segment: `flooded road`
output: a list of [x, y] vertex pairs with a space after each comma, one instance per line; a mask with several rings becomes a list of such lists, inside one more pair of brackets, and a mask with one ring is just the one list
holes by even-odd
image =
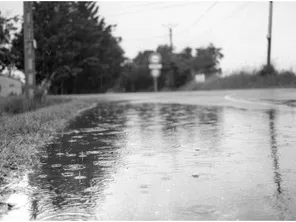
[[30, 172], [24, 182], [23, 188], [16, 191], [16, 195], [23, 197], [25, 204], [3, 216], [1, 220], [175, 220], [296, 220], [296, 148], [296, 114], [294, 108], [278, 109], [248, 110], [225, 107], [202, 106], [181, 104], [112, 102], [101, 104], [72, 121], [67, 129], [57, 134], [55, 140], [44, 148], [40, 156], [40, 165]]

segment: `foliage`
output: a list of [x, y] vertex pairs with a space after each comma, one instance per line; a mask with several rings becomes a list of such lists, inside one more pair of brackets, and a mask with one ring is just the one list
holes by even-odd
[[1, 15], [1, 10], [0, 12], [0, 73], [7, 67], [15, 62], [15, 58], [11, 52], [11, 51], [9, 47], [13, 33], [17, 30], [16, 26], [16, 22], [20, 19], [16, 16], [7, 18]]
[[[112, 84], [121, 71], [120, 63], [123, 61], [123, 51], [120, 46], [120, 38], [115, 38], [112, 34], [115, 25], [106, 25], [105, 20], [98, 15], [99, 8], [95, 2], [33, 2], [33, 8], [34, 30], [34, 37], [37, 43], [37, 49], [35, 50], [36, 66], [36, 79], [38, 84], [45, 78], [49, 78], [54, 74], [51, 90], [55, 94], [98, 92], [103, 91]], [[24, 64], [22, 60], [23, 56], [23, 29], [14, 41], [12, 49], [13, 53], [20, 61], [17, 66], [19, 69], [23, 69]]]
[[[159, 45], [156, 50], [156, 52], [160, 53], [162, 57], [162, 66], [161, 75], [158, 79], [158, 85], [161, 90], [169, 89], [175, 89], [189, 82], [193, 79], [193, 72], [202, 73], [209, 77], [215, 74], [220, 74], [221, 70], [219, 67], [220, 60], [224, 57], [221, 52], [221, 48], [216, 48], [212, 43], [209, 46], [196, 49], [196, 55], [193, 55], [193, 50], [189, 47], [184, 48], [180, 53], [172, 53], [170, 47], [167, 45]], [[145, 91], [153, 89], [153, 83], [148, 66], [148, 57], [153, 51], [146, 50], [148, 51], [140, 52], [133, 60], [132, 64], [125, 66], [125, 71], [121, 77], [121, 85], [124, 85], [126, 91]]]
[[204, 48], [204, 47], [196, 49], [196, 55], [194, 59], [193, 57], [192, 63], [192, 67], [195, 71], [200, 73], [204, 73], [206, 77], [209, 77], [217, 73], [221, 74], [222, 70], [219, 67], [220, 61], [224, 56], [221, 52], [222, 48], [216, 48], [211, 42], [208, 47]]
[[259, 70], [258, 74], [261, 76], [277, 75], [278, 74], [275, 68], [271, 63], [270, 65], [266, 65], [262, 66], [263, 67]]

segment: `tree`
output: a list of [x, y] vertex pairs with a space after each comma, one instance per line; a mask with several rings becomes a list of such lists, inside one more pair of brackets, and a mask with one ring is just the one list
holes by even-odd
[[206, 78], [208, 78], [216, 74], [221, 74], [222, 71], [220, 67], [219, 68], [220, 60], [225, 56], [221, 53], [222, 49], [220, 48], [216, 48], [212, 43], [210, 44], [205, 49], [204, 47], [196, 49], [196, 55], [193, 59], [191, 64], [193, 69], [197, 72], [202, 73], [204, 73]]
[[[221, 48], [216, 48], [213, 44], [209, 44], [209, 46], [196, 49], [196, 54], [194, 57], [192, 48], [188, 47], [184, 48], [180, 53], [172, 53], [168, 45], [159, 45], [156, 50], [162, 57], [162, 68], [160, 77], [158, 79], [158, 83], [159, 89], [168, 89], [172, 90], [181, 86], [191, 81], [194, 77], [194, 72], [204, 73], [207, 78], [217, 73], [221, 73], [221, 70], [219, 66], [220, 61], [223, 57], [222, 50]], [[128, 66], [123, 66], [125, 71], [123, 73], [120, 78], [121, 84], [125, 89], [126, 91], [153, 90], [153, 83], [148, 66], [149, 64], [148, 60], [149, 56], [153, 51], [151, 50], [147, 50], [139, 53]]]
[[127, 91], [145, 91], [150, 90], [148, 89], [152, 87], [152, 80], [148, 66], [149, 62], [148, 61], [149, 55], [154, 51], [148, 50], [147, 50], [143, 52], [139, 52], [137, 56], [132, 60], [126, 60], [126, 61], [123, 65], [123, 72], [121, 73], [120, 80], [120, 85], [122, 85], [126, 92]]
[[171, 49], [171, 47], [167, 45], [159, 45], [156, 50], [162, 57], [162, 63], [163, 67], [161, 71], [162, 73], [161, 79], [164, 81], [164, 86], [167, 88], [174, 88], [175, 84], [175, 78], [176, 72], [175, 61], [174, 61], [176, 57], [172, 54]]
[[[118, 76], [121, 68], [120, 64], [123, 60], [123, 51], [119, 44], [121, 39], [113, 37], [112, 32], [115, 26], [106, 24], [103, 18], [98, 15], [99, 8], [95, 2], [33, 2], [33, 8], [34, 30], [34, 37], [37, 43], [37, 48], [35, 52], [36, 62], [36, 79], [38, 83], [44, 79], [54, 75], [51, 90], [55, 93], [62, 93], [101, 92], [114, 83], [114, 79]], [[13, 44], [13, 51], [19, 58], [23, 58], [23, 32], [20, 32]], [[19, 69], [23, 69], [23, 62], [17, 65]]]
[[12, 67], [15, 61], [15, 57], [11, 54], [10, 46], [13, 32], [17, 30], [16, 26], [16, 22], [20, 19], [16, 16], [8, 18], [5, 18], [5, 17], [1, 15], [1, 10], [0, 12], [0, 74], [5, 68], [10, 67]]
[[184, 59], [189, 60], [193, 58], [192, 53], [192, 48], [188, 47], [187, 47], [183, 49], [179, 54], [180, 57]]

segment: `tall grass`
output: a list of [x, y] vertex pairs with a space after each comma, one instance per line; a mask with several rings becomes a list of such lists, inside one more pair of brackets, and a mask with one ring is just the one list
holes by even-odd
[[5, 113], [8, 114], [17, 114], [26, 112], [38, 109], [44, 107], [52, 105], [69, 101], [69, 99], [55, 98], [46, 98], [43, 100], [34, 99], [30, 100], [25, 98], [26, 97], [22, 95], [20, 96], [19, 96], [0, 97], [0, 115]]

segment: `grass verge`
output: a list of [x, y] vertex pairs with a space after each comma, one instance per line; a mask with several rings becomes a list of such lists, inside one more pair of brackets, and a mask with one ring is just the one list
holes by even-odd
[[69, 99], [65, 99], [56, 97], [54, 98], [47, 98], [44, 100], [36, 100], [38, 99], [30, 100], [26, 99], [24, 95], [19, 96], [0, 97], [0, 115], [11, 114], [17, 114], [35, 110], [40, 108], [49, 106], [60, 103], [64, 103], [70, 101]]
[[258, 88], [256, 89], [263, 88], [292, 88], [296, 87], [296, 75], [293, 73], [288, 71], [275, 75], [262, 76], [257, 74], [251, 74], [246, 72], [242, 72], [221, 78], [217, 77], [207, 80], [203, 83], [197, 83], [193, 81], [180, 88], [180, 90], [190, 91], [193, 90], [212, 90], [235, 89], [247, 89]]
[[46, 107], [33, 111], [12, 116], [0, 116], [0, 195], [6, 185], [10, 183], [15, 177], [19, 177], [26, 170], [30, 168], [39, 161], [38, 150], [50, 140], [53, 133], [64, 127], [67, 122], [87, 107], [90, 107], [94, 105], [95, 100], [82, 100], [74, 99], [67, 102]]

